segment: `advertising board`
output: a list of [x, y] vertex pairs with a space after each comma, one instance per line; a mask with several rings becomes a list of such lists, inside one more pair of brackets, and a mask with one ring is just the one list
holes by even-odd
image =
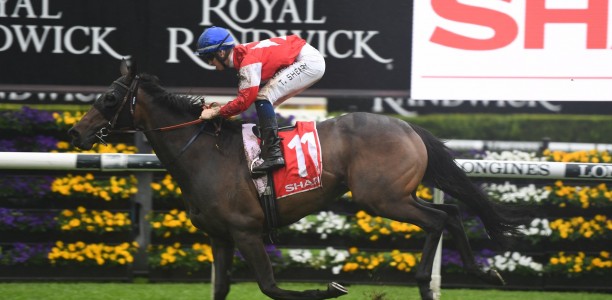
[[612, 110], [612, 101], [524, 101], [502, 100], [419, 100], [406, 97], [379, 97], [375, 96], [370, 98], [338, 97], [327, 98], [327, 112], [340, 112], [359, 111], [400, 115], [407, 116], [452, 113], [484, 113], [507, 114], [570, 114], [595, 115], [610, 114]]
[[[179, 1], [163, 0], [79, 0], [6, 0], [0, 2], [0, 91], [85, 92], [102, 90], [119, 75], [119, 60], [130, 55], [138, 62], [139, 70], [157, 75], [165, 86], [182, 92], [203, 92], [218, 91], [235, 93], [237, 81], [235, 72], [214, 72], [193, 54], [198, 37], [205, 28], [215, 25], [228, 28], [240, 42], [248, 42], [275, 36], [298, 34], [318, 49], [326, 58], [326, 75], [312, 89], [318, 96], [340, 91], [348, 93], [366, 90], [398, 90], [407, 93], [409, 86], [412, 3], [401, 0], [386, 0], [385, 5], [369, 0], [186, 0]], [[9, 97], [7, 93], [0, 95], [0, 102], [57, 102], [68, 101], [61, 97], [49, 95], [41, 100], [37, 95]], [[89, 102], [91, 97], [71, 97], [73, 102]]]
[[612, 74], [609, 69], [612, 64], [612, 26], [609, 0], [531, 0], [519, 1], [463, 0], [430, 0], [426, 1], [414, 1], [414, 12], [412, 54], [411, 99], [472, 100], [494, 99], [501, 100], [590, 101], [612, 101]]

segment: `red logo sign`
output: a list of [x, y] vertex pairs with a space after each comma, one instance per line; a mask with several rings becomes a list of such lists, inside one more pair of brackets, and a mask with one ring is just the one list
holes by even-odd
[[[494, 33], [490, 38], [480, 39], [467, 36], [438, 26], [431, 36], [430, 42], [454, 48], [468, 50], [490, 50], [502, 48], [513, 42], [517, 37], [520, 29], [524, 30], [524, 49], [543, 49], [546, 33], [545, 25], [549, 24], [570, 23], [586, 24], [586, 49], [606, 49], [608, 34], [608, 0], [588, 0], [588, 8], [583, 8], [572, 9], [546, 8], [546, 0], [525, 0], [525, 13], [524, 24], [518, 24], [515, 18], [507, 13], [487, 8], [469, 5], [461, 3], [457, 0], [431, 0], [431, 5], [436, 14], [445, 19], [452, 21], [483, 26], [492, 29]], [[513, 0], [497, 0], [512, 5]]]

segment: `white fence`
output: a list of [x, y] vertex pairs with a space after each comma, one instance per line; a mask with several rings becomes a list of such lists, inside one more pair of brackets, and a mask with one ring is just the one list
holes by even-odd
[[[87, 154], [65, 153], [19, 152], [0, 152], [0, 169], [37, 170], [75, 170], [110, 171], [114, 172], [121, 171], [137, 172], [148, 171], [165, 171], [164, 167], [154, 154]], [[573, 163], [530, 161], [508, 161], [484, 160], [456, 159], [457, 164], [463, 168], [470, 177], [503, 178], [540, 179], [567, 179], [608, 181], [612, 180], [612, 163]]]

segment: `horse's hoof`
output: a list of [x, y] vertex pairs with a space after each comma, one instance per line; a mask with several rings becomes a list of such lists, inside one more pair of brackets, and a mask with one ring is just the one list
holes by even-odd
[[507, 283], [505, 281], [496, 269], [491, 269], [487, 271], [484, 271], [479, 275], [480, 279], [490, 284], [503, 286]]
[[332, 282], [328, 284], [327, 294], [331, 297], [329, 298], [334, 298], [342, 296], [348, 294], [348, 290], [343, 286], [335, 282]]
[[421, 300], [434, 300], [434, 293], [432, 289], [430, 287], [430, 282], [420, 281], [417, 280], [418, 287]]
[[434, 300], [434, 294], [432, 290], [427, 290], [429, 291], [422, 291], [420, 292], [421, 298], [421, 300]]

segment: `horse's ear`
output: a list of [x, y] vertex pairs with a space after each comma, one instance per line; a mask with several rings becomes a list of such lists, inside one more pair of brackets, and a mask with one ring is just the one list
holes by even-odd
[[120, 65], [120, 72], [122, 76], [128, 75], [129, 71], [129, 61], [124, 58], [121, 62]]
[[133, 58], [131, 59], [127, 59], [123, 58], [121, 62], [120, 69], [121, 75], [125, 76], [126, 74], [130, 77], [134, 77], [137, 73], [137, 69], [135, 60]]
[[133, 57], [131, 57], [128, 62], [128, 66], [129, 74], [130, 77], [134, 77], [138, 74], [137, 70], [137, 66], [136, 59]]

